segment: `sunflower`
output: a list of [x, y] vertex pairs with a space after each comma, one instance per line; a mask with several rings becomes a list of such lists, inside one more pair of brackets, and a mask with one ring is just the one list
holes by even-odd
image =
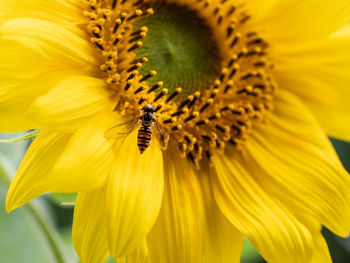
[[105, 262], [109, 255], [121, 262], [239, 262], [244, 236], [248, 238], [268, 262], [331, 262], [327, 245], [320, 232], [323, 225], [341, 237], [346, 237], [350, 229], [350, 181], [325, 134], [350, 141], [350, 107], [348, 102], [350, 77], [350, 29], [346, 26], [350, 17], [350, 1], [242, 0], [44, 0], [28, 1], [6, 0], [0, 10], [0, 128], [4, 133], [42, 128], [28, 150], [8, 192], [6, 207], [9, 212], [46, 192], [78, 192], [74, 213], [73, 232], [74, 247], [82, 262]]

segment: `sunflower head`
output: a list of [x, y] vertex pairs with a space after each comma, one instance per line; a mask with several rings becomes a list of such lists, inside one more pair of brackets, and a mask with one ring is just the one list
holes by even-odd
[[[9, 212], [45, 192], [78, 192], [73, 225], [73, 240], [75, 248], [82, 262], [105, 262], [109, 254], [121, 262], [239, 262], [242, 244], [245, 235], [268, 262], [331, 262], [326, 243], [320, 231], [323, 225], [339, 236], [346, 237], [350, 229], [350, 180], [334, 152], [324, 131], [333, 136], [350, 140], [349, 93], [350, 52], [346, 52], [350, 42], [350, 30], [346, 27], [339, 31], [349, 20], [350, 0], [336, 1], [250, 0], [53, 0], [22, 1], [8, 0], [0, 11], [0, 77], [0, 128], [4, 131], [17, 131], [38, 128], [42, 130], [31, 145], [10, 187], [5, 206]], [[138, 130], [138, 136], [122, 136]]]
[[238, 148], [246, 140], [246, 136], [254, 121], [262, 118], [263, 112], [272, 108], [271, 101], [276, 87], [272, 74], [272, 65], [266, 56], [267, 42], [256, 32], [245, 26], [250, 17], [241, 8], [228, 1], [214, 2], [194, 1], [138, 1], [132, 4], [126, 1], [108, 3], [92, 1], [87, 1], [85, 14], [89, 19], [87, 29], [96, 48], [101, 54], [101, 69], [115, 100], [115, 110], [130, 119], [137, 117], [145, 105], [152, 104], [156, 111], [157, 122], [179, 145], [178, 152], [182, 157], [186, 157], [198, 167], [202, 159], [211, 160], [212, 151], [222, 152], [227, 144]]

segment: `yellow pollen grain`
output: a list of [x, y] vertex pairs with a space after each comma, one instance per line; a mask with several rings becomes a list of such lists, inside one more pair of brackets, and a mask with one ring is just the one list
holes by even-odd
[[153, 8], [149, 8], [148, 10], [147, 8], [147, 14], [152, 15], [154, 14], [154, 12]]
[[137, 9], [135, 12], [136, 17], [137, 16], [141, 16], [143, 13], [144, 12], [140, 9]]

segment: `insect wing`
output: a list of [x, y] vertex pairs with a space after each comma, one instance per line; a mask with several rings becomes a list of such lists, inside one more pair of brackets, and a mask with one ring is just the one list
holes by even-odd
[[179, 151], [180, 147], [181, 148], [180, 144], [176, 138], [169, 133], [166, 129], [161, 127], [157, 121], [155, 119], [155, 125], [158, 131], [158, 134], [159, 140], [163, 148], [167, 148], [166, 149], [174, 152], [175, 151]]
[[105, 137], [109, 139], [119, 137], [124, 135], [125, 136], [129, 135], [131, 133], [138, 127], [140, 122], [140, 118], [136, 118], [116, 125], [112, 127], [105, 132]]
[[154, 122], [158, 132], [158, 136], [161, 143], [163, 147], [166, 146], [167, 141], [168, 143], [169, 138], [169, 134], [165, 129], [161, 127], [157, 121], [155, 120]]

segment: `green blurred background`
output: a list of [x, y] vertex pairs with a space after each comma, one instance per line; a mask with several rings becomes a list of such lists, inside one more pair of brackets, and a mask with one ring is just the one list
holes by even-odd
[[[31, 141], [21, 141], [13, 143], [0, 143], [0, 263], [53, 263], [58, 262], [71, 263], [75, 263], [79, 262], [72, 245], [71, 232], [73, 213], [73, 208], [72, 204], [75, 198], [75, 194], [48, 194], [36, 199], [25, 206], [15, 210], [9, 214], [5, 211], [5, 199], [10, 179], [15, 173], [26, 150]], [[333, 235], [328, 231], [324, 229], [324, 234], [327, 240], [334, 263], [346, 263], [350, 262], [350, 239], [342, 239]], [[341, 141], [332, 139], [332, 142], [342, 161], [346, 169], [350, 172], [350, 143], [346, 143]], [[256, 263], [265, 262], [259, 255], [251, 244], [246, 240], [243, 250], [241, 263]], [[9, 138], [14, 137], [14, 134], [0, 134], [0, 138]], [[114, 262], [110, 258], [107, 262]]]

